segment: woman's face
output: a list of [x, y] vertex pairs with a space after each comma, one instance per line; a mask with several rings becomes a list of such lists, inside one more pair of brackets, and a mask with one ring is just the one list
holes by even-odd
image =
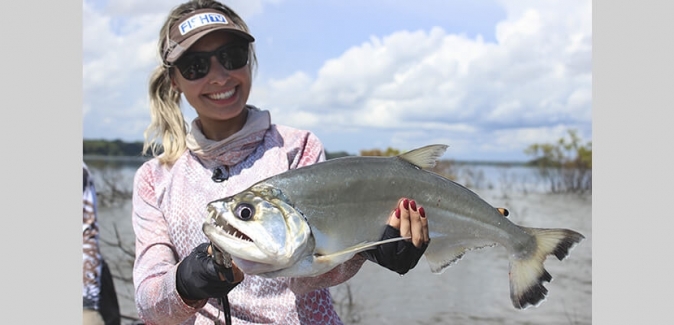
[[[173, 86], [182, 92], [187, 101], [196, 111], [202, 123], [204, 134], [208, 137], [210, 132], [206, 129], [210, 125], [220, 125], [231, 120], [240, 120], [231, 127], [242, 127], [245, 122], [246, 114], [242, 114], [251, 90], [251, 73], [249, 65], [233, 70], [226, 70], [215, 56], [210, 56], [210, 68], [204, 77], [194, 80], [186, 80], [176, 67], [172, 77]], [[215, 31], [206, 35], [193, 44], [186, 53], [201, 52], [209, 52], [229, 43], [239, 41], [238, 37], [225, 31]]]

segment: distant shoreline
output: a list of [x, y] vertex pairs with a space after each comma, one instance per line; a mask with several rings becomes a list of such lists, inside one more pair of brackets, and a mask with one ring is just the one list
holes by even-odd
[[[118, 162], [130, 162], [141, 163], [149, 160], [153, 157], [135, 156], [117, 156], [99, 155], [95, 155], [85, 154], [83, 157], [84, 160], [89, 161]], [[454, 164], [459, 165], [471, 165], [494, 166], [527, 166], [528, 162], [510, 161], [483, 161], [463, 160], [443, 159], [440, 161], [449, 161]]]
[[[85, 160], [104, 162], [141, 163], [151, 159], [151, 156], [142, 154], [144, 146], [143, 142], [139, 141], [133, 142], [128, 142], [120, 140], [83, 139], [83, 152]], [[503, 166], [507, 167], [512, 166], [530, 166], [531, 161], [493, 161], [441, 159], [442, 162], [448, 162], [453, 165], [471, 165], [494, 166]], [[345, 151], [334, 151], [326, 150], [326, 157], [328, 160], [346, 156], [359, 156], [359, 154], [352, 154]], [[160, 152], [162, 148], [158, 148]]]

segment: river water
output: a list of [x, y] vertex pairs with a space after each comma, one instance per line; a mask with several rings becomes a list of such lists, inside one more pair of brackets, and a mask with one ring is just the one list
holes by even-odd
[[[553, 257], [547, 259], [545, 266], [554, 280], [546, 285], [550, 294], [540, 306], [517, 311], [511, 304], [509, 296], [508, 261], [505, 249], [497, 246], [469, 252], [457, 263], [440, 274], [432, 274], [423, 257], [416, 268], [401, 276], [368, 261], [351, 280], [331, 288], [336, 308], [345, 324], [592, 324], [592, 194], [547, 194], [543, 183], [535, 178], [535, 170], [523, 167], [464, 165], [455, 170], [458, 182], [468, 186], [492, 205], [509, 208], [511, 221], [522, 226], [550, 228], [569, 228], [581, 233], [587, 238], [573, 249], [567, 259], [560, 261]], [[131, 204], [129, 199], [122, 198], [99, 206], [99, 221], [102, 242], [101, 249], [113, 272], [122, 314], [129, 317], [122, 322], [131, 325], [131, 318], [137, 317], [133, 299], [133, 287], [130, 279], [133, 257], [118, 247], [118, 243], [128, 252], [133, 253], [134, 234], [131, 225]], [[85, 159], [95, 175], [99, 192], [103, 194], [103, 201], [110, 184], [130, 193], [133, 176], [139, 162], [111, 162]]]

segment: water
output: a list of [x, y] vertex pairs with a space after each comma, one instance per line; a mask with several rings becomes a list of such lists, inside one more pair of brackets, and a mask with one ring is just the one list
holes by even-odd
[[[546, 286], [550, 292], [547, 299], [539, 306], [520, 311], [512, 307], [509, 296], [508, 261], [504, 248], [496, 247], [468, 252], [462, 260], [439, 275], [432, 274], [423, 258], [415, 269], [402, 276], [369, 262], [350, 280], [331, 289], [337, 310], [345, 324], [592, 324], [592, 262], [591, 195], [559, 194], [546, 194], [544, 184], [535, 176], [535, 170], [520, 166], [513, 167], [464, 165], [454, 169], [458, 182], [467, 185], [494, 206], [505, 207], [511, 212], [509, 219], [521, 226], [570, 228], [583, 234], [587, 238], [573, 249], [567, 259], [561, 262], [553, 257], [548, 258], [545, 266], [554, 279]], [[121, 242], [121, 246], [132, 254], [134, 237], [131, 225], [131, 204], [129, 199], [121, 199], [99, 208], [99, 221], [103, 243], [101, 249], [116, 277], [115, 282], [122, 314], [129, 317], [126, 324], [137, 315], [133, 301], [133, 287], [131, 280], [132, 255], [123, 252], [116, 244]], [[112, 188], [130, 191], [137, 162], [86, 160], [94, 174], [99, 191], [104, 193]]]

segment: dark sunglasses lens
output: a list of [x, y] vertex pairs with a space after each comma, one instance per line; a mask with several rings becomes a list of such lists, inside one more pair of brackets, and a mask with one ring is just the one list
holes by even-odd
[[186, 54], [175, 63], [177, 67], [183, 77], [188, 80], [194, 80], [202, 78], [208, 74], [210, 67], [210, 57], [215, 54], [217, 59], [224, 68], [228, 70], [234, 70], [244, 67], [248, 62], [248, 44], [237, 44], [233, 46], [229, 45], [221, 48], [209, 53], [198, 53]]
[[180, 59], [176, 64], [181, 74], [185, 79], [190, 80], [194, 80], [205, 77], [209, 71], [210, 65], [210, 60], [208, 57], [193, 55], [187, 55]]
[[233, 70], [241, 68], [245, 66], [248, 62], [248, 44], [243, 44], [225, 48], [221, 50], [216, 54], [219, 61], [225, 69], [229, 70]]

